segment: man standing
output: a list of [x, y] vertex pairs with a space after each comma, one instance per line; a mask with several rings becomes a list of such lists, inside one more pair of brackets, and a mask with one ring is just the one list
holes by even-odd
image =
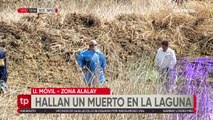
[[164, 81], [165, 83], [169, 79], [171, 71], [173, 70], [176, 64], [176, 56], [174, 50], [173, 51], [170, 47], [169, 49], [169, 45], [168, 41], [162, 41], [161, 46], [162, 47], [158, 49], [157, 52], [155, 59], [155, 66], [156, 66], [158, 71], [160, 75], [160, 82], [163, 82], [166, 78], [166, 81]]
[[81, 52], [77, 57], [78, 64], [79, 64], [83, 71], [84, 75], [84, 81], [89, 87], [93, 86], [97, 87], [98, 82], [102, 87], [106, 79], [105, 78], [104, 73], [106, 66], [106, 58], [104, 54], [96, 48], [97, 44], [98, 43], [94, 40], [93, 40], [89, 42], [89, 47], [88, 49]]

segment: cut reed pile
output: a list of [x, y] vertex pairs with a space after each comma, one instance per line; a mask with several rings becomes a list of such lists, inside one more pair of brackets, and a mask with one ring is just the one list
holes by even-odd
[[[0, 13], [0, 45], [7, 48], [9, 72], [9, 86], [19, 86], [18, 90], [10, 95], [1, 97], [3, 102], [0, 107], [8, 108], [1, 112], [1, 117], [14, 119], [18, 117], [11, 113], [7, 114], [8, 111], [16, 109], [16, 95], [20, 93], [26, 93], [29, 87], [58, 87], [74, 87], [81, 86], [81, 73], [75, 60], [76, 55], [81, 50], [86, 48], [87, 41], [94, 39], [98, 41], [100, 49], [107, 57], [107, 78], [111, 80], [110, 84], [112, 91], [116, 94], [161, 94], [162, 87], [152, 83], [149, 85], [144, 84], [145, 80], [155, 82], [156, 74], [152, 66], [153, 57], [162, 40], [165, 39], [169, 40], [172, 48], [176, 51], [178, 57], [187, 56], [213, 56], [213, 4], [211, 1], [205, 2], [189, 2], [180, 7], [176, 7], [166, 6], [155, 1], [150, 0], [150, 2], [142, 1], [147, 5], [141, 4], [139, 0], [135, 0], [131, 3], [113, 2], [114, 0], [98, 2], [96, 0], [92, 0], [88, 3], [84, 0], [78, 1], [74, 0], [66, 1], [59, 1], [57, 5], [60, 11], [59, 15], [50, 15], [46, 14], [32, 15], [21, 15], [9, 13], [4, 11]], [[28, 118], [43, 119], [51, 119], [54, 117], [60, 119], [68, 119], [71, 117], [75, 119], [139, 119], [163, 119], [161, 118], [170, 119], [170, 115], [138, 115], [102, 115], [98, 114], [94, 116], [88, 115], [78, 115], [73, 115], [29, 115]], [[38, 3], [29, 3], [20, 4], [31, 7]], [[25, 116], [19, 115], [18, 119], [24, 119]], [[191, 8], [196, 12], [186, 12]], [[15, 8], [21, 6], [12, 6], [11, 9], [16, 10]], [[138, 88], [147, 88], [144, 90], [138, 90]], [[0, 8], [0, 11], [5, 9]], [[25, 90], [21, 91], [22, 87]], [[3, 16], [8, 15], [8, 17]]]
[[15, 77], [16, 79], [20, 79], [24, 82], [31, 80], [35, 80], [46, 82], [55, 82], [60, 84], [63, 78], [63, 83], [71, 82], [80, 77], [80, 74], [76, 74], [78, 67], [75, 62], [76, 53], [85, 48], [88, 40], [96, 39], [100, 45], [100, 49], [106, 54], [109, 68], [108, 70], [108, 74], [117, 76], [119, 73], [119, 66], [123, 63], [131, 63], [145, 55], [152, 57], [163, 39], [169, 40], [173, 49], [175, 50], [178, 56], [198, 56], [202, 55], [213, 56], [213, 40], [212, 36], [213, 32], [213, 21], [212, 17], [213, 13], [213, 8], [208, 5], [204, 5], [207, 7], [199, 6], [195, 6], [195, 12], [191, 13], [179, 13], [166, 10], [161, 11], [150, 14], [140, 14], [136, 13], [126, 14], [121, 14], [110, 21], [106, 21], [92, 14], [68, 13], [63, 18], [59, 15], [51, 15], [41, 14], [32, 16], [24, 16], [17, 22], [8, 23], [4, 22], [0, 22], [0, 31], [1, 45], [8, 50], [10, 70], [13, 70], [11, 77]]

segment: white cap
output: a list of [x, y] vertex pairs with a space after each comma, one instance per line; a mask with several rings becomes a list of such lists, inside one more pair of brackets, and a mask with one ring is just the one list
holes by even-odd
[[95, 40], [91, 40], [89, 43], [89, 45], [97, 45], [97, 42]]

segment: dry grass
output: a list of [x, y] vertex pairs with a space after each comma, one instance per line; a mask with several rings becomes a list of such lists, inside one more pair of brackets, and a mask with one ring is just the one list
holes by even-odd
[[[24, 93], [28, 92], [30, 87], [58, 87], [74, 87], [83, 85], [81, 74], [76, 64], [75, 57], [78, 52], [86, 47], [85, 42], [91, 39], [96, 39], [100, 44], [100, 49], [106, 54], [108, 63], [107, 76], [110, 82], [108, 83], [114, 94], [161, 94], [162, 88], [155, 83], [157, 76], [152, 67], [152, 62], [155, 51], [159, 47], [159, 42], [163, 39], [169, 39], [178, 56], [213, 56], [213, 21], [212, 17], [213, 13], [213, 4], [211, 1], [197, 2], [193, 1], [179, 6], [167, 2], [167, 0], [148, 0], [133, 0], [130, 2], [127, 0], [107, 0], [92, 0], [88, 1], [84, 0], [64, 0], [48, 4], [47, 1], [42, 4], [28, 0], [24, 1], [4, 0], [0, 7], [0, 44], [8, 50], [9, 82], [12, 92], [8, 95], [2, 95], [0, 107], [5, 109], [0, 114], [2, 119], [24, 119], [28, 118], [33, 119], [109, 119], [154, 119], [171, 118], [170, 115], [142, 114], [133, 115], [115, 114], [108, 115], [104, 114], [90, 115], [92, 114], [82, 115], [20, 115], [16, 114], [16, 96], [20, 93]], [[19, 14], [15, 11], [20, 7], [37, 7], [36, 6], [59, 7], [59, 14], [54, 14], [50, 15], [44, 14], [35, 15], [23, 14]], [[151, 80], [151, 84], [145, 82]], [[189, 9], [195, 11], [190, 13]]]

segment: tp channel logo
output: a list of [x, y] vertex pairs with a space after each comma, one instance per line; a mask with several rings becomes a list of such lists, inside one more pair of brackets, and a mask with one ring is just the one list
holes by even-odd
[[31, 95], [26, 95], [20, 94], [22, 95], [18, 95], [18, 99], [17, 102], [18, 108], [31, 108]]

